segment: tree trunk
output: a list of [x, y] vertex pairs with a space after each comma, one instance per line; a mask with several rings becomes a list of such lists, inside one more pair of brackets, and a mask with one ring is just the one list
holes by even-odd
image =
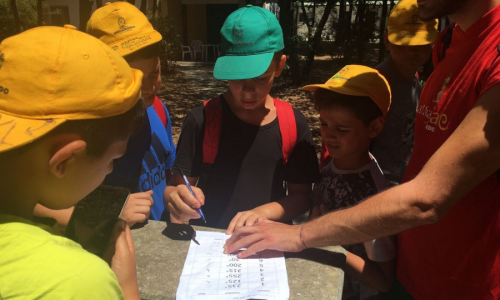
[[385, 56], [385, 51], [384, 34], [386, 26], [386, 22], [388, 9], [387, 0], [383, 0], [382, 12], [380, 20], [379, 35], [379, 54], [378, 61], [379, 63], [383, 61]]
[[89, 20], [91, 14], [92, 8], [94, 1], [92, 0], [79, 0], [79, 16], [80, 14], [79, 30], [80, 30], [85, 32], [88, 20]]
[[390, 11], [392, 11], [395, 5], [394, 0], [391, 0], [390, 3]]
[[345, 39], [345, 35], [346, 9], [346, 0], [340, 0], [339, 10], [339, 14], [336, 32], [336, 35], [334, 45], [338, 46], [343, 43]]
[[135, 5], [135, 0], [127, 0], [127, 2], [133, 5]]
[[158, 7], [158, 3], [157, 0], [153, 0], [152, 15], [153, 20], [154, 18]]
[[325, 7], [323, 14], [318, 24], [314, 33], [313, 39], [308, 41], [308, 46], [305, 64], [302, 72], [302, 76], [301, 76], [303, 80], [307, 79], [311, 71], [314, 60], [315, 55], [321, 43], [322, 35], [323, 30], [332, 10], [334, 6], [336, 1], [332, 0], [328, 0]]
[[102, 0], [96, 0], [96, 9], [102, 7], [103, 5]]
[[363, 63], [364, 51], [364, 44], [365, 40], [364, 35], [364, 31], [365, 15], [366, 5], [365, 0], [361, 0], [358, 2], [357, 15], [356, 13], [357, 31], [357, 50], [358, 56], [357, 61], [358, 65]]
[[140, 11], [144, 13], [145, 14], [146, 14], [147, 4], [147, 0], [141, 0]]
[[11, 8], [13, 15], [14, 19], [15, 29], [17, 33], [21, 33], [23, 30], [20, 18], [19, 12], [17, 6], [17, 4], [15, 0], [11, 0]]
[[37, 24], [38, 26], [42, 26], [43, 24], [43, 4], [44, 0], [37, 0], [37, 12], [38, 20]]
[[284, 53], [287, 57], [287, 63], [289, 67], [289, 73], [292, 83], [296, 84], [300, 84], [300, 73], [299, 60], [298, 56], [296, 52], [296, 45], [295, 41], [296, 35], [296, 27], [294, 23], [295, 20], [294, 15], [293, 2], [288, 0], [278, 0], [278, 4], [280, 8], [280, 24], [282, 28], [285, 46]]

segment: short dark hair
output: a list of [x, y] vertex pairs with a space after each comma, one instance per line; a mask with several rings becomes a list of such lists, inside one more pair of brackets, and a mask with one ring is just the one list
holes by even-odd
[[314, 92], [314, 107], [319, 112], [322, 110], [328, 110], [339, 107], [350, 111], [355, 117], [363, 122], [367, 126], [378, 117], [383, 116], [382, 112], [375, 102], [369, 96], [351, 96], [320, 88]]
[[129, 63], [142, 59], [149, 59], [157, 57], [159, 57], [161, 53], [162, 48], [160, 44], [160, 42], [158, 42], [150, 45], [130, 54], [123, 57], [128, 63]]
[[81, 135], [82, 139], [87, 143], [86, 150], [87, 155], [93, 157], [99, 157], [105, 153], [110, 146], [112, 144], [138, 132], [144, 121], [145, 109], [144, 102], [141, 98], [131, 109], [122, 114], [110, 117], [99, 119], [69, 120], [65, 122], [37, 140], [12, 150], [0, 153], [0, 160], [6, 158], [22, 154], [41, 141], [53, 135], [67, 133], [75, 133]]
[[278, 64], [280, 63], [282, 55], [283, 55], [283, 51], [281, 50], [282, 51], [275, 52], [273, 57], [273, 61]]

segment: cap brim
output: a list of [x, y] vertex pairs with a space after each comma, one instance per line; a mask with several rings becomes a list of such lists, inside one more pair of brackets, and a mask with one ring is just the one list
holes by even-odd
[[155, 30], [147, 33], [142, 33], [131, 36], [119, 41], [109, 44], [110, 47], [122, 56], [126, 56], [135, 52], [150, 45], [154, 44], [162, 40], [162, 37], [160, 33]]
[[243, 56], [222, 56], [218, 58], [215, 64], [213, 74], [216, 79], [223, 80], [239, 80], [255, 78], [265, 73], [269, 67], [275, 53], [264, 53], [262, 54]]
[[8, 151], [20, 147], [41, 137], [66, 121], [63, 119], [52, 119], [40, 120], [26, 119], [6, 114], [2, 112], [0, 116], [3, 126], [0, 127], [0, 134], [3, 138], [0, 144], [0, 152]]
[[360, 91], [344, 86], [333, 86], [325, 84], [316, 84], [312, 85], [308, 85], [303, 87], [302, 89], [308, 91], [316, 91], [319, 89], [325, 89], [336, 92], [342, 94], [353, 96], [366, 96], [371, 97], [366, 92]]
[[438, 34], [437, 30], [422, 30], [414, 32], [404, 31], [393, 31], [389, 29], [388, 32], [388, 41], [392, 44], [403, 46], [412, 46], [427, 45], [433, 43], [436, 39]]

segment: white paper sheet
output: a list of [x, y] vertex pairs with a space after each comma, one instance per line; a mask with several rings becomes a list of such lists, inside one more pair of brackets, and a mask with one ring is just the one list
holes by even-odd
[[238, 259], [235, 254], [223, 255], [223, 245], [230, 236], [218, 232], [197, 231], [195, 241], [192, 240], [184, 266], [176, 296], [177, 300], [191, 299], [196, 300], [213, 300], [260, 299], [289, 300], [289, 288], [285, 262], [283, 252], [267, 250], [245, 259]]

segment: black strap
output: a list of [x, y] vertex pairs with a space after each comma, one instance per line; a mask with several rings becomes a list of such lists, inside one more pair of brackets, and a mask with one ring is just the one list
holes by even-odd
[[439, 57], [439, 62], [443, 60], [445, 58], [447, 49], [448, 49], [451, 43], [452, 39], [453, 30], [455, 26], [454, 22], [445, 29], [446, 31], [440, 41], [441, 45], [442, 43], [441, 49], [441, 53]]

